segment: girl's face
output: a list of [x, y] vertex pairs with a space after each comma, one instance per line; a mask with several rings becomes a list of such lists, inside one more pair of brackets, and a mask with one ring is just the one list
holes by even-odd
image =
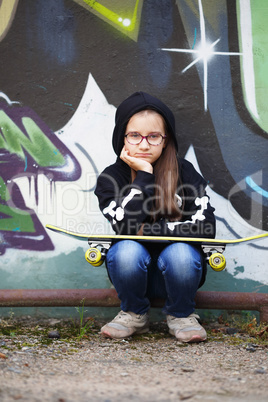
[[[166, 136], [164, 120], [162, 116], [156, 112], [151, 110], [144, 110], [133, 115], [130, 119], [127, 125], [125, 135], [132, 132], [141, 134], [143, 136], [148, 136], [149, 134], [156, 133]], [[163, 149], [167, 143], [165, 138], [160, 145], [150, 145], [146, 139], [143, 139], [140, 144], [136, 145], [129, 144], [125, 136], [125, 149], [129, 151], [130, 156], [143, 159], [147, 161], [152, 165], [161, 156]]]

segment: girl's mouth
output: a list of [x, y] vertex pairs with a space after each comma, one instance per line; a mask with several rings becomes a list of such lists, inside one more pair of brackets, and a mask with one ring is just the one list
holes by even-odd
[[138, 153], [134, 156], [139, 157], [149, 157], [152, 155], [148, 153]]

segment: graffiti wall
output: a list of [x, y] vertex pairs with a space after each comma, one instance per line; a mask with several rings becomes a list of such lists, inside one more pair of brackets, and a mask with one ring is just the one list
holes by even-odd
[[[86, 243], [46, 231], [45, 225], [49, 223], [69, 230], [86, 233], [112, 233], [109, 225], [100, 214], [94, 192], [97, 175], [108, 165], [115, 161], [111, 140], [116, 108], [122, 100], [137, 90], [148, 92], [166, 102], [175, 114], [180, 155], [191, 161], [209, 183], [208, 191], [217, 216], [217, 237], [234, 239], [263, 233], [268, 230], [268, 146], [267, 71], [268, 65], [267, 22], [268, 5], [266, 0], [103, 0], [98, 1], [84, 0], [0, 0], [0, 266], [1, 288], [37, 288], [110, 287], [105, 269], [88, 266], [83, 255], [87, 247]], [[227, 269], [222, 273], [209, 272], [205, 289], [264, 292], [268, 290], [267, 239], [259, 242], [230, 247], [226, 251]]]

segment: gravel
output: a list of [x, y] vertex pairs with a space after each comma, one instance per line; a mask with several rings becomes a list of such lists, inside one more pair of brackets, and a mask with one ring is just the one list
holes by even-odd
[[181, 344], [168, 334], [165, 323], [153, 323], [150, 333], [125, 340], [110, 340], [100, 336], [99, 329], [102, 323], [95, 323], [82, 339], [78, 339], [78, 330], [63, 320], [27, 320], [23, 322], [1, 322], [0, 353], [0, 401], [35, 401], [64, 402], [101, 401], [105, 402], [142, 401], [224, 401], [268, 401], [268, 345], [239, 332], [216, 329], [209, 331], [208, 341], [198, 344]]

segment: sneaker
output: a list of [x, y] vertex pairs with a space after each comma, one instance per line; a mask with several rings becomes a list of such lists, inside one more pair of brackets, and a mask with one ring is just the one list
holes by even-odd
[[205, 329], [199, 324], [198, 320], [200, 317], [196, 314], [192, 314], [185, 318], [178, 318], [167, 314], [167, 324], [169, 328], [169, 333], [175, 336], [179, 341], [184, 342], [199, 342], [207, 340], [207, 335]]
[[120, 311], [116, 317], [112, 321], [101, 328], [101, 334], [107, 337], [116, 339], [120, 339], [128, 337], [132, 335], [137, 334], [145, 333], [149, 331], [149, 315], [150, 314], [146, 313], [142, 315], [133, 313], [129, 311], [128, 312]]

